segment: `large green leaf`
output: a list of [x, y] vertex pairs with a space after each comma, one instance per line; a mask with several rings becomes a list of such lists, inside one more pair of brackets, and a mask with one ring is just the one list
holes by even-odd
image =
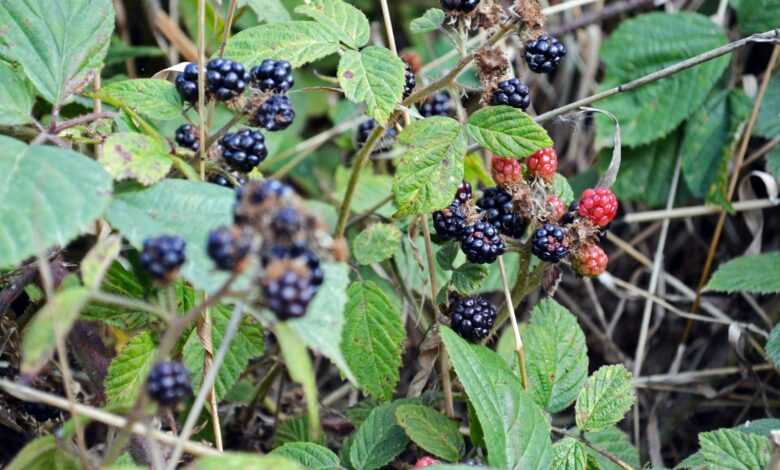
[[408, 436], [415, 444], [431, 454], [448, 461], [458, 461], [465, 450], [464, 437], [460, 434], [458, 422], [427, 406], [410, 404], [399, 406], [395, 412], [398, 424], [403, 428]]
[[393, 193], [400, 215], [411, 215], [431, 212], [447, 206], [452, 200], [453, 195], [463, 179], [463, 159], [466, 152], [466, 138], [459, 123], [453, 119], [445, 117], [433, 117], [416, 121], [405, 128], [398, 140], [407, 147], [398, 164], [393, 183]]
[[227, 452], [221, 455], [204, 457], [197, 460], [190, 466], [194, 470], [305, 470], [302, 466], [296, 462], [285, 457], [273, 455], [263, 456], [252, 453]]
[[15, 456], [13, 461], [6, 467], [6, 470], [46, 470], [50, 469], [63, 470], [77, 470], [82, 468], [76, 457], [60, 449], [57, 444], [57, 441], [54, 435], [47, 435], [31, 441]]
[[332, 34], [344, 43], [353, 48], [359, 48], [365, 45], [369, 40], [370, 30], [369, 22], [364, 13], [350, 4], [340, 0], [311, 0], [296, 8], [296, 12], [310, 17], [330, 30]]
[[[602, 87], [609, 88], [622, 84], [723, 45], [728, 41], [724, 31], [707, 17], [696, 13], [682, 12], [673, 14], [656, 12], [646, 14], [624, 21], [604, 43], [599, 56], [607, 68]], [[658, 81], [652, 82], [632, 91], [618, 94], [599, 103], [599, 107], [611, 112], [616, 116], [621, 127], [623, 145], [629, 147], [645, 144], [667, 135], [702, 104], [728, 64], [729, 56], [723, 56]], [[614, 124], [608, 119], [599, 115], [597, 119], [597, 141], [600, 145], [611, 146]]]
[[10, 267], [30, 256], [43, 251], [54, 244], [64, 246], [104, 212], [110, 201], [112, 188], [111, 177], [97, 163], [81, 154], [51, 146], [27, 145], [10, 137], [0, 136], [0, 268]]
[[630, 372], [622, 365], [612, 365], [599, 368], [588, 380], [587, 384], [580, 392], [576, 402], [576, 422], [579, 429], [586, 431], [601, 431], [619, 422], [634, 403], [635, 393], [632, 385]]
[[128, 132], [112, 134], [105, 143], [104, 150], [98, 160], [103, 166], [116, 180], [133, 179], [147, 186], [160, 180], [166, 176], [170, 170], [173, 160], [170, 155], [170, 149], [159, 139], [138, 133]]
[[436, 8], [429, 8], [422, 16], [411, 21], [410, 26], [410, 31], [413, 33], [424, 33], [437, 30], [443, 23], [445, 18], [445, 14], [443, 10]]
[[749, 34], [763, 32], [776, 28], [780, 23], [780, 0], [730, 0], [730, 2], [737, 12], [737, 20], [740, 31], [744, 34]]
[[339, 470], [343, 468], [340, 464], [338, 456], [329, 449], [320, 445], [308, 442], [292, 442], [284, 445], [273, 450], [270, 455], [276, 456], [280, 456], [292, 461], [296, 461], [308, 470]]
[[765, 254], [743, 256], [731, 260], [719, 266], [717, 270], [706, 286], [706, 290], [731, 293], [736, 292], [747, 292], [761, 294], [775, 293], [780, 292], [780, 252], [763, 253]]
[[[264, 336], [262, 327], [247, 315], [243, 320], [236, 335], [233, 339], [221, 365], [214, 384], [217, 400], [221, 400], [235, 384], [248, 365], [250, 360], [263, 354], [264, 348]], [[182, 351], [182, 359], [184, 364], [192, 373], [193, 388], [197, 390], [202, 382], [205, 352], [196, 330], [192, 330], [187, 339]], [[210, 310], [212, 325], [212, 344], [215, 352], [220, 348], [224, 335], [233, 312], [233, 308], [222, 305], [218, 305]]]
[[399, 373], [405, 331], [400, 313], [395, 310], [382, 290], [371, 281], [354, 282], [347, 291], [348, 302], [345, 313], [345, 323], [341, 347], [350, 369], [356, 377], [361, 389], [368, 394], [380, 400], [390, 399], [400, 378]]
[[356, 103], [366, 102], [367, 113], [382, 125], [386, 124], [396, 104], [401, 101], [404, 84], [404, 63], [399, 57], [386, 48], [374, 46], [369, 46], [360, 51], [346, 51], [342, 54], [337, 73], [339, 82], [347, 98]]
[[527, 359], [530, 394], [538, 404], [550, 413], [559, 412], [573, 403], [587, 378], [588, 370], [588, 361], [585, 337], [574, 316], [552, 299], [545, 299], [535, 306], [531, 314], [530, 322], [523, 335]]
[[183, 106], [182, 100], [173, 83], [166, 80], [152, 79], [135, 79], [109, 83], [102, 87], [97, 94], [99, 98], [116, 107], [125, 107], [137, 113], [153, 119], [167, 120], [181, 118]]
[[406, 448], [409, 441], [403, 429], [396, 423], [395, 410], [405, 401], [395, 401], [375, 408], [360, 426], [353, 436], [353, 440], [349, 449], [349, 459], [353, 467], [357, 470], [373, 470], [385, 466]]
[[0, 125], [21, 125], [31, 122], [32, 118], [31, 113], [35, 98], [35, 93], [31, 83], [25, 77], [22, 70], [6, 62], [0, 60]]
[[306, 400], [306, 404], [308, 416], [308, 428], [310, 437], [314, 440], [318, 439], [321, 432], [320, 426], [319, 413], [318, 390], [314, 370], [309, 353], [301, 339], [286, 322], [280, 322], [275, 325], [275, 332], [290, 378], [302, 386]]
[[441, 334], [444, 343], [455, 370], [476, 412], [483, 430], [490, 466], [503, 469], [547, 469], [552, 465], [552, 449], [549, 423], [542, 410], [522, 388], [518, 377], [514, 375], [500, 356], [483, 346], [469, 344], [447, 327], [442, 327]]
[[[124, 308], [112, 305], [107, 305], [91, 302], [82, 310], [80, 318], [84, 319], [101, 321], [126, 331], [138, 330], [146, 326], [154, 317], [146, 311]], [[133, 299], [144, 300], [146, 292], [144, 287], [132, 272], [126, 270], [120, 263], [115, 261], [106, 271], [101, 287], [101, 291]], [[85, 285], [91, 288], [95, 287], [88, 284], [85, 278]]]
[[[638, 451], [630, 442], [628, 435], [616, 427], [610, 427], [601, 431], [585, 433], [585, 438], [592, 444], [599, 449], [604, 450], [615, 456], [632, 467], [637, 469], [641, 468], [640, 460]], [[619, 466], [591, 448], [587, 448], [588, 454], [597, 461], [601, 470], [623, 470]]]
[[150, 332], [144, 331], [131, 338], [119, 353], [112, 360], [108, 370], [104, 384], [106, 394], [107, 406], [112, 409], [127, 409], [133, 405], [140, 391], [153, 364], [156, 354], [156, 342]]
[[553, 143], [545, 130], [535, 122], [529, 115], [518, 109], [508, 106], [502, 105], [485, 107], [474, 113], [469, 117], [467, 128], [470, 135], [481, 145], [493, 153], [500, 156], [522, 159], [543, 148], [552, 147]]
[[221, 225], [228, 225], [232, 223], [232, 209], [235, 199], [232, 191], [214, 184], [181, 180], [166, 179], [146, 189], [134, 187], [116, 194], [107, 214], [108, 221], [128, 239], [133, 246], [140, 248], [145, 239], [163, 234], [176, 234], [184, 238], [187, 243], [186, 255], [187, 259], [181, 270], [182, 275], [198, 288], [211, 292], [219, 288], [226, 278], [227, 274], [215, 271], [213, 263], [206, 253], [205, 249], [208, 232]]
[[761, 470], [766, 469], [770, 458], [770, 443], [768, 438], [731, 429], [721, 429], [716, 431], [700, 433], [699, 437], [700, 451], [705, 461], [713, 468], [735, 470]]
[[114, 26], [114, 12], [111, 0], [74, 0], [62, 1], [40, 0], [4, 0], [0, 5], [0, 23], [3, 27], [3, 33], [0, 37], [0, 55], [19, 63], [42, 97], [54, 104], [60, 104], [83, 86], [88, 73], [99, 69], [107, 52]]
[[780, 106], [780, 76], [774, 76], [769, 83], [763, 99], [753, 133], [755, 135], [770, 139], [780, 136]]
[[585, 446], [574, 439], [570, 437], [565, 437], [553, 445], [553, 464], [551, 468], [554, 470], [587, 470], [588, 456]]
[[289, 21], [291, 18], [289, 13], [282, 0], [239, 0], [238, 4], [239, 6], [246, 5], [250, 7], [256, 14], [259, 22], [268, 22], [268, 23]]
[[393, 256], [400, 247], [402, 233], [395, 225], [391, 224], [376, 223], [369, 226], [360, 233], [353, 241], [353, 254], [356, 260], [359, 264], [366, 265], [382, 261]]
[[243, 30], [229, 40], [225, 49], [225, 56], [233, 60], [239, 61], [249, 66], [257, 65], [265, 59], [288, 60], [295, 68], [339, 51], [339, 40], [328, 28], [316, 22], [310, 21], [287, 21], [289, 22], [270, 23]]

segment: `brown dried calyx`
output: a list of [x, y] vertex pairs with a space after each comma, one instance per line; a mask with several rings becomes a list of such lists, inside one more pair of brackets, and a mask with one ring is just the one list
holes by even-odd
[[542, 8], [538, 0], [516, 0], [513, 7], [515, 14], [520, 18], [520, 30], [524, 32], [523, 39], [527, 41], [535, 39], [538, 35], [542, 34], [544, 26], [544, 16], [542, 12]]
[[475, 64], [478, 76], [481, 83], [483, 92], [481, 101], [484, 106], [489, 103], [491, 94], [497, 85], [506, 75], [510, 67], [509, 61], [504, 54], [499, 48], [495, 47], [489, 48], [485, 47], [475, 51]]
[[475, 17], [476, 24], [478, 28], [487, 30], [493, 28], [504, 21], [506, 15], [505, 15], [501, 6], [499, 3], [492, 0], [481, 0], [481, 1], [476, 10]]
[[570, 252], [575, 252], [584, 245], [594, 243], [598, 243], [599, 239], [600, 230], [589, 220], [583, 217], [578, 217], [568, 227], [566, 234], [566, 241], [570, 248]]

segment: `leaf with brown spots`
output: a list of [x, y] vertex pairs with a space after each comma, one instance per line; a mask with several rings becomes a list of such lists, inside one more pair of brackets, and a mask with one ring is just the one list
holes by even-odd
[[173, 161], [164, 143], [159, 140], [143, 134], [129, 132], [114, 134], [106, 141], [103, 153], [98, 160], [115, 180], [134, 179], [144, 185], [150, 185], [164, 178], [170, 170]]

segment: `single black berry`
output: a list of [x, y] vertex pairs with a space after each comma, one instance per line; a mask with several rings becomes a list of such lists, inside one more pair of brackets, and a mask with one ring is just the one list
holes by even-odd
[[257, 126], [262, 127], [270, 131], [278, 131], [286, 128], [294, 122], [295, 112], [288, 97], [284, 95], [273, 95], [263, 103], [252, 118], [251, 124]]
[[261, 259], [264, 268], [274, 261], [289, 260], [294, 260], [300, 263], [309, 270], [313, 284], [317, 286], [321, 285], [324, 280], [324, 273], [321, 267], [319, 258], [302, 240], [289, 245], [274, 245], [271, 249], [264, 252]]
[[579, 205], [578, 201], [575, 201], [571, 203], [567, 211], [561, 219], [561, 223], [564, 225], [568, 225], [572, 223], [579, 217], [578, 213]]
[[446, 11], [453, 12], [457, 12], [468, 13], [472, 11], [476, 8], [479, 3], [479, 0], [441, 0], [442, 8]]
[[423, 117], [440, 116], [446, 116], [450, 114], [452, 110], [452, 107], [449, 92], [443, 91], [434, 94], [422, 103], [419, 107], [419, 112]]
[[183, 71], [176, 76], [175, 83], [177, 89], [181, 97], [187, 102], [194, 103], [198, 101], [198, 68], [197, 64], [191, 63], [186, 65]]
[[284, 93], [291, 89], [294, 84], [294, 80], [292, 74], [292, 67], [289, 61], [265, 59], [257, 66], [253, 67], [250, 71], [251, 82], [258, 88], [263, 91], [272, 91], [276, 93]]
[[518, 238], [522, 237], [525, 231], [527, 224], [524, 218], [513, 211], [512, 196], [502, 189], [496, 187], [485, 189], [482, 197], [477, 201], [477, 205], [484, 211], [484, 216], [486, 220], [497, 227], [503, 234], [513, 238]]
[[291, 247], [283, 246], [275, 246], [263, 255], [262, 260], [265, 274], [262, 280], [264, 300], [267, 307], [276, 314], [280, 320], [301, 317], [305, 314], [308, 305], [316, 294], [319, 287], [323, 282], [324, 276], [318, 257], [302, 243], [295, 243]]
[[409, 63], [405, 62], [405, 81], [403, 93], [403, 99], [407, 98], [411, 95], [414, 90], [416, 86], [416, 78], [411, 66]]
[[186, 261], [186, 257], [185, 253], [186, 243], [181, 237], [173, 235], [162, 235], [158, 237], [146, 239], [143, 244], [143, 248], [140, 258], [140, 264], [152, 277], [158, 280], [168, 280], [175, 275], [181, 265]]
[[234, 208], [234, 222], [239, 225], [248, 224], [253, 224], [256, 222], [262, 221], [270, 206], [277, 206], [279, 200], [287, 198], [294, 194], [293, 188], [277, 180], [271, 179], [267, 179], [262, 181], [253, 180], [235, 190], [236, 200]]
[[233, 176], [236, 182], [236, 185], [233, 184], [230, 179], [225, 176], [221, 174], [215, 174], [210, 177], [208, 181], [215, 184], [228, 188], [233, 188], [243, 186], [246, 182], [246, 180], [240, 176], [236, 175]]
[[210, 232], [207, 241], [207, 253], [219, 270], [233, 271], [241, 267], [242, 263], [246, 258], [251, 248], [252, 243], [251, 238], [248, 233], [236, 227], [232, 227], [222, 226]]
[[551, 73], [556, 69], [560, 62], [567, 52], [566, 47], [556, 39], [544, 34], [527, 44], [525, 48], [525, 59], [531, 71], [538, 73]]
[[235, 133], [231, 132], [224, 135], [220, 140], [220, 144], [222, 151], [222, 155], [228, 165], [234, 170], [248, 173], [259, 164], [267, 157], [268, 153], [265, 143], [265, 138], [261, 132], [247, 128], [244, 128]]
[[[377, 153], [386, 152], [392, 149], [397, 135], [397, 131], [394, 126], [390, 126], [385, 131], [383, 135], [375, 145], [373, 153]], [[359, 124], [356, 133], [356, 142], [358, 146], [362, 146], [367, 141], [369, 136], [376, 126], [376, 121], [372, 119], [369, 119]]]
[[191, 150], [194, 152], [198, 152], [200, 147], [199, 142], [199, 137], [194, 126], [190, 124], [182, 124], [175, 132], [175, 142], [180, 146]]
[[271, 223], [271, 227], [276, 234], [285, 237], [292, 237], [301, 230], [303, 222], [301, 215], [294, 207], [283, 207], [276, 212], [273, 217]]
[[548, 262], [557, 263], [568, 254], [568, 247], [565, 241], [565, 234], [562, 228], [553, 224], [546, 224], [535, 231], [531, 240], [531, 247], [532, 253], [540, 259]]
[[491, 95], [491, 105], [507, 105], [524, 110], [528, 108], [530, 104], [529, 88], [517, 78], [513, 78], [507, 80], [501, 81]]
[[481, 221], [465, 227], [461, 236], [461, 249], [465, 254], [469, 262], [476, 263], [485, 264], [494, 262], [505, 250], [505, 245], [496, 227], [485, 221]]
[[454, 239], [459, 239], [463, 232], [465, 227], [465, 217], [460, 204], [454, 202], [449, 206], [439, 211], [434, 212], [432, 216], [435, 230], [439, 240], [444, 241]]
[[181, 363], [173, 361], [161, 362], [154, 365], [151, 370], [148, 377], [146, 387], [148, 395], [155, 401], [164, 406], [170, 406], [174, 405], [184, 398], [192, 394], [189, 372]]
[[227, 101], [236, 97], [244, 92], [248, 78], [248, 75], [244, 67], [241, 63], [226, 59], [217, 58], [209, 61], [206, 66], [206, 87], [210, 94], [220, 101]]
[[453, 330], [466, 340], [470, 341], [478, 341], [488, 336], [495, 322], [497, 314], [496, 309], [484, 298], [480, 296], [472, 296], [474, 297], [459, 298], [449, 305], [449, 311]]

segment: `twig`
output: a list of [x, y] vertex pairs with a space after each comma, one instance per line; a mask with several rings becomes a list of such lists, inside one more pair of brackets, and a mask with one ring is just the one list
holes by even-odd
[[[738, 374], [744, 371], [744, 367], [725, 367], [721, 368], [706, 369], [697, 371], [687, 371], [670, 374], [658, 374], [640, 377], [636, 377], [632, 380], [632, 384], [636, 387], [648, 387], [657, 384], [685, 384], [695, 382], [701, 379], [726, 375]], [[750, 366], [755, 371], [773, 370], [775, 368], [771, 363]]]
[[[687, 218], [717, 214], [723, 210], [719, 207], [703, 205], [697, 206], [639, 212], [627, 214], [621, 220], [627, 223], [642, 223], [660, 220]], [[733, 212], [738, 212], [755, 210], [773, 207], [780, 205], [780, 198], [769, 198], [735, 202], [732, 205]]]
[[524, 388], [527, 392], [529, 386], [524, 348], [517, 321], [512, 296], [509, 288], [503, 256], [499, 256], [498, 260], [500, 273], [508, 311], [509, 317], [514, 334], [515, 346], [515, 350], [518, 357], [520, 376]]
[[[199, 132], [199, 142], [206, 142], [206, 129], [205, 88], [205, 24], [206, 0], [198, 0], [198, 99], [197, 108], [199, 123], [198, 134]], [[201, 180], [205, 180], [205, 166], [207, 146], [201, 144], [199, 149], [200, 167], [200, 176]]]
[[205, 147], [210, 148], [213, 144], [215, 142], [223, 136], [235, 125], [240, 122], [243, 117], [244, 117], [242, 113], [237, 113], [221, 128], [207, 139]]
[[[204, 352], [203, 377], [207, 376], [210, 370], [214, 367], [213, 334], [213, 326], [208, 308], [199, 318], [197, 324], [197, 334], [203, 348]], [[208, 398], [215, 444], [216, 448], [221, 451], [223, 450], [223, 443], [220, 422], [218, 412], [216, 394], [213, 383], [208, 394]]]
[[[64, 339], [61, 335], [55, 335], [56, 345], [60, 368], [62, 373], [63, 384], [69, 407], [68, 410], [71, 415], [76, 415], [75, 407], [76, 401], [72, 386], [73, 378], [68, 362], [68, 357]], [[76, 435], [76, 440], [79, 451], [79, 457], [84, 468], [88, 470], [94, 468], [90, 460], [86, 444], [84, 429], [80, 420], [75, 419], [74, 423]]]
[[79, 125], [88, 123], [102, 119], [108, 119], [116, 117], [118, 113], [110, 112], [92, 112], [94, 113], [85, 114], [69, 120], [63, 121], [53, 126], [50, 130], [51, 133], [55, 135], [65, 130]]
[[347, 225], [347, 229], [348, 228], [358, 223], [374, 214], [376, 211], [393, 200], [393, 196], [394, 195], [390, 194], [368, 209], [362, 213], [357, 215], [348, 221]]
[[238, 0], [231, 0], [231, 2], [228, 9], [227, 18], [224, 24], [224, 31], [223, 40], [220, 46], [219, 53], [219, 58], [223, 57], [226, 44], [230, 36], [232, 26], [235, 16]]

